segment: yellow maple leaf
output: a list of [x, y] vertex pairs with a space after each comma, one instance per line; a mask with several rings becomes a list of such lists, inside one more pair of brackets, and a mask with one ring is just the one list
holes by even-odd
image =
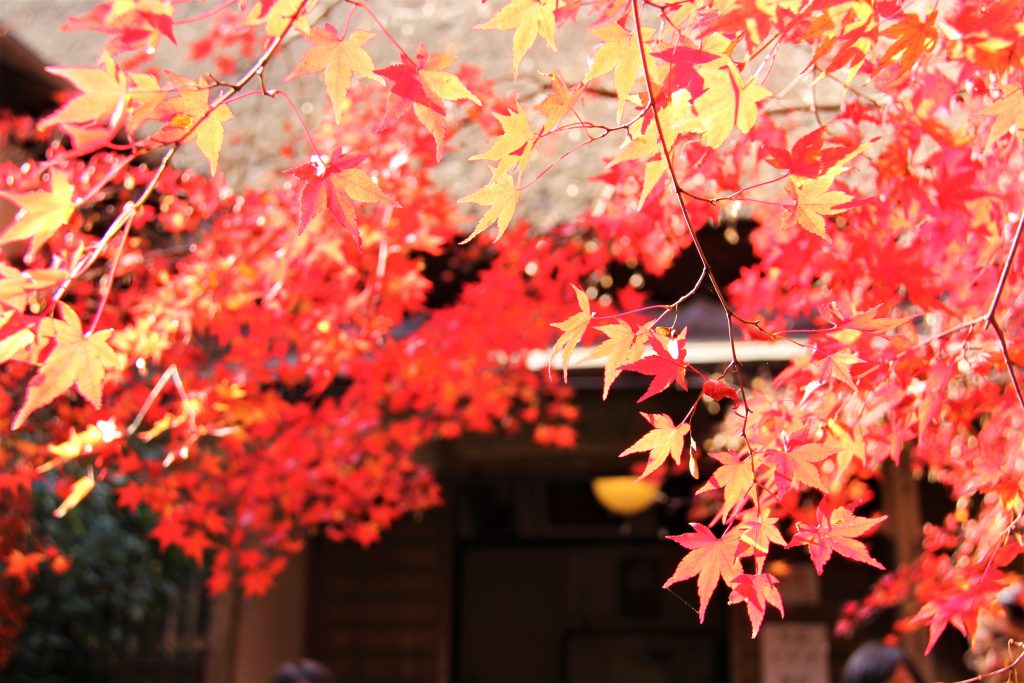
[[13, 193], [0, 191], [0, 196], [20, 207], [15, 219], [0, 235], [0, 245], [27, 239], [31, 240], [28, 255], [29, 260], [38, 248], [70, 220], [75, 211], [74, 188], [67, 176], [54, 170], [51, 174], [51, 189], [24, 193]]
[[73, 483], [69, 492], [53, 514], [57, 518], [63, 518], [68, 512], [79, 504], [93, 489], [95, 485], [95, 478], [89, 474], [80, 478]]
[[[562, 350], [562, 358], [563, 380], [567, 381], [568, 366], [573, 351], [580, 341], [588, 326], [592, 317], [588, 298], [585, 292], [572, 284], [580, 311], [567, 319], [557, 323], [552, 323], [552, 325], [563, 332], [552, 347], [551, 359]], [[549, 362], [549, 375], [550, 373], [550, 360]]]
[[470, 158], [472, 160], [480, 159], [500, 162], [514, 154], [517, 158], [513, 164], [519, 168], [520, 175], [527, 164], [535, 143], [535, 137], [531, 129], [527, 115], [521, 105], [517, 103], [517, 110], [507, 115], [494, 114], [504, 132], [494, 140], [490, 148], [485, 151]]
[[312, 46], [304, 55], [285, 80], [290, 80], [301, 75], [322, 72], [328, 95], [331, 101], [336, 123], [340, 123], [342, 115], [347, 103], [347, 94], [353, 75], [358, 75], [383, 85], [385, 80], [375, 73], [372, 59], [362, 46], [376, 35], [369, 31], [357, 30], [343, 40], [333, 25], [327, 24], [323, 27], [314, 28], [307, 37]]
[[552, 50], [556, 50], [555, 41], [555, 0], [513, 0], [488, 21], [475, 27], [480, 29], [497, 30], [514, 30], [513, 39], [513, 76], [517, 79], [520, 62], [528, 49], [532, 46], [538, 35], [544, 38]]
[[813, 179], [791, 176], [786, 189], [795, 200], [795, 205], [787, 210], [783, 220], [794, 222], [806, 230], [825, 239], [830, 240], [826, 234], [824, 217], [842, 213], [843, 209], [835, 208], [852, 200], [851, 196], [843, 192], [830, 189], [834, 177], [828, 175]]
[[634, 453], [650, 451], [649, 459], [640, 478], [646, 477], [663, 465], [670, 456], [677, 465], [681, 463], [682, 451], [685, 445], [685, 438], [690, 430], [690, 424], [685, 422], [675, 425], [670, 417], [665, 414], [654, 414], [640, 413], [654, 427], [621, 453], [619, 457]]
[[599, 326], [595, 328], [609, 337], [596, 347], [584, 360], [606, 358], [604, 373], [603, 398], [606, 399], [612, 384], [621, 372], [621, 368], [640, 359], [644, 353], [648, 331], [643, 328], [635, 330], [627, 323], [621, 320], [613, 324]]
[[589, 31], [603, 43], [595, 53], [591, 67], [582, 82], [588, 82], [614, 69], [613, 78], [618, 100], [617, 122], [621, 120], [625, 103], [630, 99], [630, 93], [637, 79], [642, 64], [636, 40], [633, 35], [617, 24], [605, 24]]
[[262, 11], [261, 3], [253, 3], [253, 7], [247, 18], [247, 22], [252, 25], [265, 24], [267, 28], [267, 35], [272, 38], [282, 36], [291, 25], [305, 35], [310, 32], [308, 13], [314, 6], [317, 0], [276, 0], [266, 12]]
[[460, 244], [468, 243], [492, 224], [496, 224], [498, 231], [497, 240], [501, 237], [511, 221], [520, 193], [513, 180], [510, 173], [510, 163], [502, 163], [495, 171], [491, 181], [484, 187], [458, 200], [459, 203], [470, 202], [489, 207], [469, 236], [464, 239]]
[[60, 125], [94, 123], [112, 130], [119, 125], [127, 109], [129, 98], [127, 77], [108, 53], [104, 52], [100, 59], [100, 66], [95, 68], [63, 67], [48, 67], [47, 71], [68, 81], [80, 91], [59, 109], [39, 122], [41, 129], [56, 124]]
[[73, 386], [83, 398], [96, 408], [100, 408], [102, 404], [102, 385], [107, 370], [117, 367], [118, 359], [108, 342], [114, 331], [109, 329], [91, 334], [84, 334], [80, 320], [72, 308], [62, 303], [60, 307], [62, 319], [46, 319], [40, 325], [39, 337], [50, 337], [51, 343], [50, 349], [37, 373], [28, 383], [24, 402], [13, 420], [12, 429], [17, 430], [31, 413], [51, 402]]
[[704, 80], [705, 90], [693, 103], [699, 119], [705, 130], [702, 140], [709, 147], [718, 148], [726, 139], [734, 127], [744, 133], [749, 132], [757, 119], [757, 103], [773, 94], [753, 79], [745, 84], [732, 60], [725, 59], [697, 65], [696, 69]]

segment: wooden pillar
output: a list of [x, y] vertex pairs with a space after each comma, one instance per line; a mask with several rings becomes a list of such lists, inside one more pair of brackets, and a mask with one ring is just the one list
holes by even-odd
[[[912, 562], [921, 552], [922, 526], [921, 500], [919, 485], [911, 470], [908, 456], [905, 452], [900, 465], [887, 462], [882, 479], [882, 504], [884, 512], [890, 516], [885, 527], [892, 542], [894, 561], [898, 563]], [[926, 680], [936, 680], [936, 669], [932, 659], [925, 657], [924, 652], [927, 642], [927, 632], [919, 630], [902, 637], [902, 646], [908, 657]], [[901, 616], [910, 616], [909, 606], [903, 606]]]

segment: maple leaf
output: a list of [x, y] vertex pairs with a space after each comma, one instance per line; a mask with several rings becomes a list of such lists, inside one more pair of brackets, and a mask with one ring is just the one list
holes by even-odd
[[817, 178], [823, 175], [832, 174], [832, 170], [846, 161], [853, 150], [843, 145], [835, 145], [825, 146], [825, 127], [819, 127], [799, 139], [792, 147], [791, 151], [775, 147], [766, 148], [766, 161], [775, 167], [789, 171], [792, 175], [808, 178]]
[[1024, 89], [1018, 88], [1008, 95], [981, 110], [980, 114], [993, 118], [984, 150], [988, 151], [993, 142], [1012, 130], [1014, 130], [1018, 138], [1024, 138]]
[[[562, 357], [563, 380], [567, 382], [567, 377], [569, 362], [573, 351], [581, 340], [589, 325], [592, 316], [589, 299], [584, 291], [573, 284], [572, 287], [575, 292], [580, 311], [564, 321], [551, 324], [563, 332], [553, 345], [551, 355], [552, 359], [561, 349]], [[549, 362], [549, 375], [550, 373], [550, 360]]]
[[745, 603], [752, 628], [752, 638], [756, 638], [762, 625], [768, 604], [775, 607], [784, 618], [784, 609], [780, 592], [777, 588], [779, 581], [774, 575], [760, 572], [754, 575], [748, 574], [742, 574], [736, 577], [728, 600], [729, 604]]
[[558, 125], [568, 112], [572, 110], [584, 91], [582, 84], [570, 92], [563, 78], [558, 73], [550, 73], [549, 77], [551, 82], [551, 90], [547, 97], [537, 106], [538, 110], [547, 117], [542, 129], [542, 133], [547, 133], [551, 131]]
[[720, 401], [727, 398], [733, 401], [739, 401], [739, 396], [736, 389], [726, 383], [713, 379], [705, 380], [702, 390], [703, 394], [715, 401]]
[[691, 98], [699, 96], [704, 90], [704, 80], [695, 67], [718, 58], [718, 55], [682, 45], [676, 45], [669, 49], [653, 53], [654, 56], [672, 65], [664, 84], [664, 89], [669, 93], [674, 93], [680, 90], [687, 90]]
[[830, 331], [843, 330], [854, 330], [874, 334], [880, 334], [889, 331], [914, 319], [914, 315], [893, 318], [889, 317], [877, 317], [883, 305], [877, 305], [865, 311], [853, 314], [848, 317], [833, 303], [822, 308], [821, 313], [831, 325]]
[[26, 239], [31, 241], [25, 260], [31, 260], [40, 247], [62, 227], [68, 223], [75, 212], [74, 187], [66, 175], [55, 170], [51, 174], [51, 189], [25, 193], [15, 193], [0, 191], [0, 196], [21, 207], [15, 219], [0, 235], [0, 245]]
[[512, 0], [487, 22], [477, 25], [475, 28], [489, 30], [507, 30], [514, 29], [513, 40], [513, 77], [517, 79], [520, 62], [539, 34], [555, 52], [555, 0]]
[[827, 175], [819, 178], [804, 178], [791, 175], [786, 189], [796, 202], [792, 208], [788, 209], [783, 219], [784, 222], [795, 223], [811, 233], [830, 241], [825, 231], [825, 217], [842, 213], [843, 209], [838, 207], [851, 201], [853, 197], [843, 192], [829, 189], [834, 181], [831, 176]]
[[212, 175], [216, 174], [224, 136], [223, 124], [232, 118], [232, 114], [224, 103], [211, 110], [209, 105], [210, 85], [203, 79], [197, 82], [172, 74], [171, 78], [179, 95], [165, 102], [161, 107], [166, 122], [164, 127], [152, 136], [157, 142], [177, 144], [194, 141], [209, 163]]
[[505, 161], [495, 169], [491, 181], [485, 186], [459, 199], [459, 203], [470, 202], [489, 207], [469, 235], [459, 243], [465, 244], [472, 240], [493, 224], [497, 226], [498, 232], [495, 240], [500, 239], [510, 223], [521, 192], [516, 186], [510, 172], [511, 161]]
[[938, 31], [935, 26], [937, 10], [931, 10], [923, 22], [914, 13], [905, 13], [901, 19], [882, 32], [884, 36], [896, 39], [879, 61], [879, 65], [883, 66], [899, 58], [898, 72], [897, 77], [905, 75], [911, 71], [923, 54], [933, 49], [937, 43]]
[[831, 446], [819, 444], [801, 444], [787, 451], [782, 451], [775, 449], [768, 449], [765, 454], [765, 461], [775, 467], [774, 478], [780, 496], [786, 494], [791, 488], [803, 485], [811, 487], [823, 492], [828, 491], [821, 479], [817, 463], [835, 453], [837, 449]]
[[831, 511], [823, 500], [819, 505], [816, 514], [818, 524], [812, 525], [802, 522], [797, 522], [797, 531], [787, 547], [806, 545], [817, 573], [821, 575], [825, 564], [829, 561], [834, 551], [847, 558], [880, 569], [885, 569], [878, 561], [871, 557], [864, 543], [855, 539], [875, 530], [888, 516], [882, 516], [871, 518], [858, 517], [847, 507], [838, 507]]
[[347, 94], [353, 75], [358, 75], [384, 85], [384, 79], [375, 73], [372, 59], [362, 46], [376, 34], [361, 30], [353, 31], [347, 38], [341, 38], [333, 25], [328, 23], [321, 27], [314, 27], [306, 37], [312, 46], [303, 56], [285, 80], [289, 81], [299, 76], [322, 71], [327, 92], [332, 104], [336, 123], [340, 123], [342, 115], [347, 105]]
[[667, 414], [656, 414], [640, 413], [653, 428], [621, 453], [619, 457], [634, 453], [649, 451], [650, 455], [647, 463], [639, 478], [645, 478], [662, 466], [670, 456], [677, 465], [681, 464], [681, 457], [686, 437], [690, 431], [690, 425], [685, 421], [676, 426]]
[[129, 86], [125, 74], [117, 65], [109, 53], [104, 52], [100, 59], [101, 66], [93, 68], [47, 67], [47, 71], [70, 82], [79, 92], [60, 108], [40, 121], [40, 127], [45, 128], [56, 125], [95, 123], [111, 131], [118, 127], [127, 110], [129, 99]]
[[503, 133], [495, 139], [490, 148], [483, 152], [469, 158], [473, 160], [488, 160], [500, 162], [510, 156], [518, 156], [514, 163], [519, 169], [521, 174], [527, 163], [532, 152], [535, 141], [535, 137], [531, 129], [526, 113], [518, 102], [516, 111], [507, 115], [494, 114], [502, 128]]
[[337, 223], [347, 227], [360, 250], [361, 243], [354, 203], [381, 203], [395, 207], [400, 206], [394, 199], [380, 189], [370, 176], [355, 167], [369, 157], [364, 154], [347, 154], [339, 146], [325, 163], [322, 158], [314, 157], [312, 161], [294, 167], [285, 172], [301, 180], [299, 211], [299, 234], [301, 234], [315, 217], [326, 211]]
[[102, 387], [106, 372], [118, 365], [117, 356], [108, 341], [113, 333], [110, 329], [87, 335], [83, 333], [80, 319], [70, 306], [60, 304], [62, 320], [46, 319], [40, 325], [40, 336], [49, 338], [51, 346], [37, 373], [28, 383], [24, 402], [12, 421], [12, 430], [18, 429], [32, 412], [48, 404], [73, 386], [81, 396], [97, 409], [102, 405]]
[[469, 91], [457, 76], [446, 71], [456, 59], [455, 54], [445, 53], [429, 54], [421, 43], [415, 61], [403, 53], [401, 62], [375, 71], [374, 73], [390, 81], [392, 86], [388, 92], [385, 114], [378, 128], [378, 132], [389, 126], [411, 108], [417, 118], [434, 137], [438, 161], [443, 155], [445, 132], [445, 111], [442, 100], [468, 100], [480, 106], [480, 100]]
[[28, 586], [30, 576], [37, 573], [41, 564], [45, 559], [44, 553], [40, 552], [30, 552], [26, 553], [16, 548], [10, 551], [4, 559], [6, 566], [4, 570], [4, 575], [10, 578], [18, 580], [24, 585]]
[[641, 64], [641, 59], [636, 41], [633, 36], [618, 24], [610, 23], [590, 29], [590, 33], [603, 42], [596, 52], [589, 69], [583, 80], [584, 84], [614, 69], [613, 79], [618, 99], [617, 121], [621, 121], [624, 106], [630, 99], [630, 93], [637, 79]]
[[699, 523], [692, 523], [693, 532], [665, 537], [690, 550], [681, 560], [672, 576], [662, 586], [667, 588], [681, 581], [697, 576], [698, 595], [700, 600], [699, 619], [703, 623], [707, 607], [720, 578], [728, 587], [743, 571], [737, 558], [737, 548], [739, 541], [739, 531], [734, 528], [726, 531], [722, 538], [718, 538], [707, 526]]
[[684, 329], [677, 338], [670, 340], [678, 352], [674, 356], [656, 336], [650, 336], [651, 349], [656, 353], [621, 367], [621, 369], [651, 376], [652, 378], [647, 390], [637, 401], [639, 403], [665, 390], [678, 381], [681, 385], [685, 386], [685, 374], [688, 364], [684, 361], [686, 348], [682, 345], [685, 340], [686, 330]]
[[606, 400], [612, 384], [622, 371], [622, 367], [640, 359], [643, 354], [648, 333], [646, 329], [634, 330], [629, 323], [620, 320], [613, 324], [595, 327], [609, 338], [600, 344], [583, 360], [595, 359], [607, 357], [604, 369], [604, 380], [602, 398]]
[[732, 451], [707, 453], [720, 464], [709, 479], [696, 493], [698, 495], [715, 490], [722, 489], [724, 498], [719, 514], [722, 519], [729, 520], [733, 513], [740, 508], [749, 496], [754, 484], [754, 464], [749, 455], [741, 457], [738, 453]]
[[738, 525], [742, 533], [740, 538], [741, 544], [738, 550], [740, 557], [753, 556], [758, 573], [762, 571], [769, 551], [769, 546], [773, 543], [780, 546], [786, 546], [785, 541], [777, 527], [778, 518], [771, 517], [768, 508], [762, 508], [757, 518], [742, 520]]
[[732, 130], [737, 127], [744, 134], [751, 130], [757, 118], [757, 103], [773, 94], [753, 80], [744, 85], [741, 75], [731, 60], [722, 60], [708, 64], [700, 64], [696, 68], [704, 80], [705, 90], [693, 103], [699, 118], [705, 129], [702, 141], [711, 148], [717, 148], [722, 145]]
[[64, 517], [71, 510], [75, 507], [92, 491], [95, 486], [95, 480], [93, 476], [87, 475], [76, 480], [72, 485], [68, 493], [57, 508], [53, 511], [53, 516], [59, 519]]

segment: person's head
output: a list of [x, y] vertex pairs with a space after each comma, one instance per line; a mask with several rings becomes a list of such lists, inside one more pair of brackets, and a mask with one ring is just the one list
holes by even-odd
[[303, 659], [294, 663], [289, 662], [281, 666], [275, 674], [270, 683], [337, 683], [337, 680], [327, 667], [316, 661], [308, 659]]
[[[991, 673], [1011, 663], [1020, 653], [1020, 649], [1012, 646], [1011, 641], [1024, 641], [1024, 592], [1020, 583], [1006, 588], [998, 594], [998, 604], [996, 608], [979, 612], [978, 623], [970, 649], [965, 658], [970, 666], [979, 674]], [[1018, 674], [1024, 673], [1024, 663], [1016, 669]]]
[[841, 683], [923, 683], [922, 679], [900, 648], [884, 644], [879, 641], [868, 641], [856, 649], [846, 662], [841, 677]]

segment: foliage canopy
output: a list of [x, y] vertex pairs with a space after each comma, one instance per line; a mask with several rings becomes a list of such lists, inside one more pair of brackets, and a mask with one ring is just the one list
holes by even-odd
[[[666, 585], [696, 577], [703, 612], [719, 581], [746, 607], [756, 635], [768, 606], [784, 609], [770, 561], [780, 548], [806, 547], [819, 574], [836, 555], [880, 567], [861, 541], [885, 520], [856, 514], [888, 461], [945, 485], [956, 512], [925, 530], [920, 558], [885, 575], [871, 595], [845, 615], [849, 622], [905, 600], [919, 607], [901, 626], [929, 628], [931, 645], [948, 625], [970, 635], [1023, 552], [1024, 406], [1019, 374], [1024, 358], [1024, 283], [1017, 249], [1024, 221], [1024, 17], [1019, 2], [969, 0], [932, 4], [892, 0], [668, 1], [498, 0], [478, 29], [511, 47], [511, 76], [538, 87], [507, 91], [436, 45], [402, 46], [367, 3], [350, 0], [121, 0], [100, 3], [68, 25], [109, 35], [95, 67], [52, 68], [73, 86], [71, 97], [36, 126], [11, 118], [3, 131], [10, 142], [28, 138], [46, 146], [43, 158], [6, 168], [4, 197], [21, 209], [0, 235], [0, 351], [3, 411], [11, 416], [0, 457], [0, 552], [8, 612], [41, 564], [61, 557], [22, 522], [33, 481], [50, 470], [60, 473], [63, 516], [103, 479], [126, 509], [148, 506], [158, 518], [152, 537], [209, 566], [213, 594], [238, 580], [247, 594], [263, 593], [312, 529], [368, 545], [399, 516], [440, 502], [436, 481], [411, 453], [430, 440], [531, 425], [539, 442], [572, 445], [568, 390], [527, 367], [528, 351], [552, 345], [564, 369], [582, 342], [605, 361], [605, 395], [623, 372], [648, 376], [647, 397], [696, 380], [702, 397], [673, 414], [644, 414], [652, 427], [621, 455], [649, 454], [642, 476], [658, 476], [668, 463], [712, 466], [702, 492], [717, 499], [714, 517], [673, 538], [687, 552]], [[216, 171], [242, 99], [282, 99], [295, 114], [274, 180], [255, 187], [230, 187]], [[598, 202], [565, 223], [540, 232], [514, 219], [519, 201], [582, 147], [601, 147]], [[686, 334], [667, 323], [701, 283], [715, 293], [728, 326], [734, 362], [711, 376], [686, 361]], [[660, 274], [685, 249], [696, 249], [704, 268], [675, 300], [648, 307], [634, 286], [599, 295], [588, 279], [622, 263]], [[700, 244], [704, 227], [741, 214], [759, 223], [750, 238], [759, 262], [725, 289]], [[470, 157], [490, 170], [488, 182], [456, 201], [436, 182], [439, 160], [467, 151], [455, 132], [476, 129], [488, 138]], [[462, 263], [490, 259], [448, 306], [433, 306], [425, 262], [460, 238]], [[743, 336], [796, 346], [796, 358], [770, 385], [745, 375], [734, 345]], [[731, 414], [711, 452], [702, 457], [689, 433], [699, 401], [725, 402]], [[327, 97], [308, 123], [287, 94], [294, 80], [321, 78]], [[201, 26], [177, 69], [153, 66], [185, 24]], [[210, 175], [171, 166], [179, 151], [194, 145], [209, 164]], [[562, 70], [529, 74], [530, 54], [554, 49]], [[299, 55], [289, 75], [272, 77], [274, 61], [287, 49]], [[590, 56], [585, 72], [571, 76], [573, 50]]]

